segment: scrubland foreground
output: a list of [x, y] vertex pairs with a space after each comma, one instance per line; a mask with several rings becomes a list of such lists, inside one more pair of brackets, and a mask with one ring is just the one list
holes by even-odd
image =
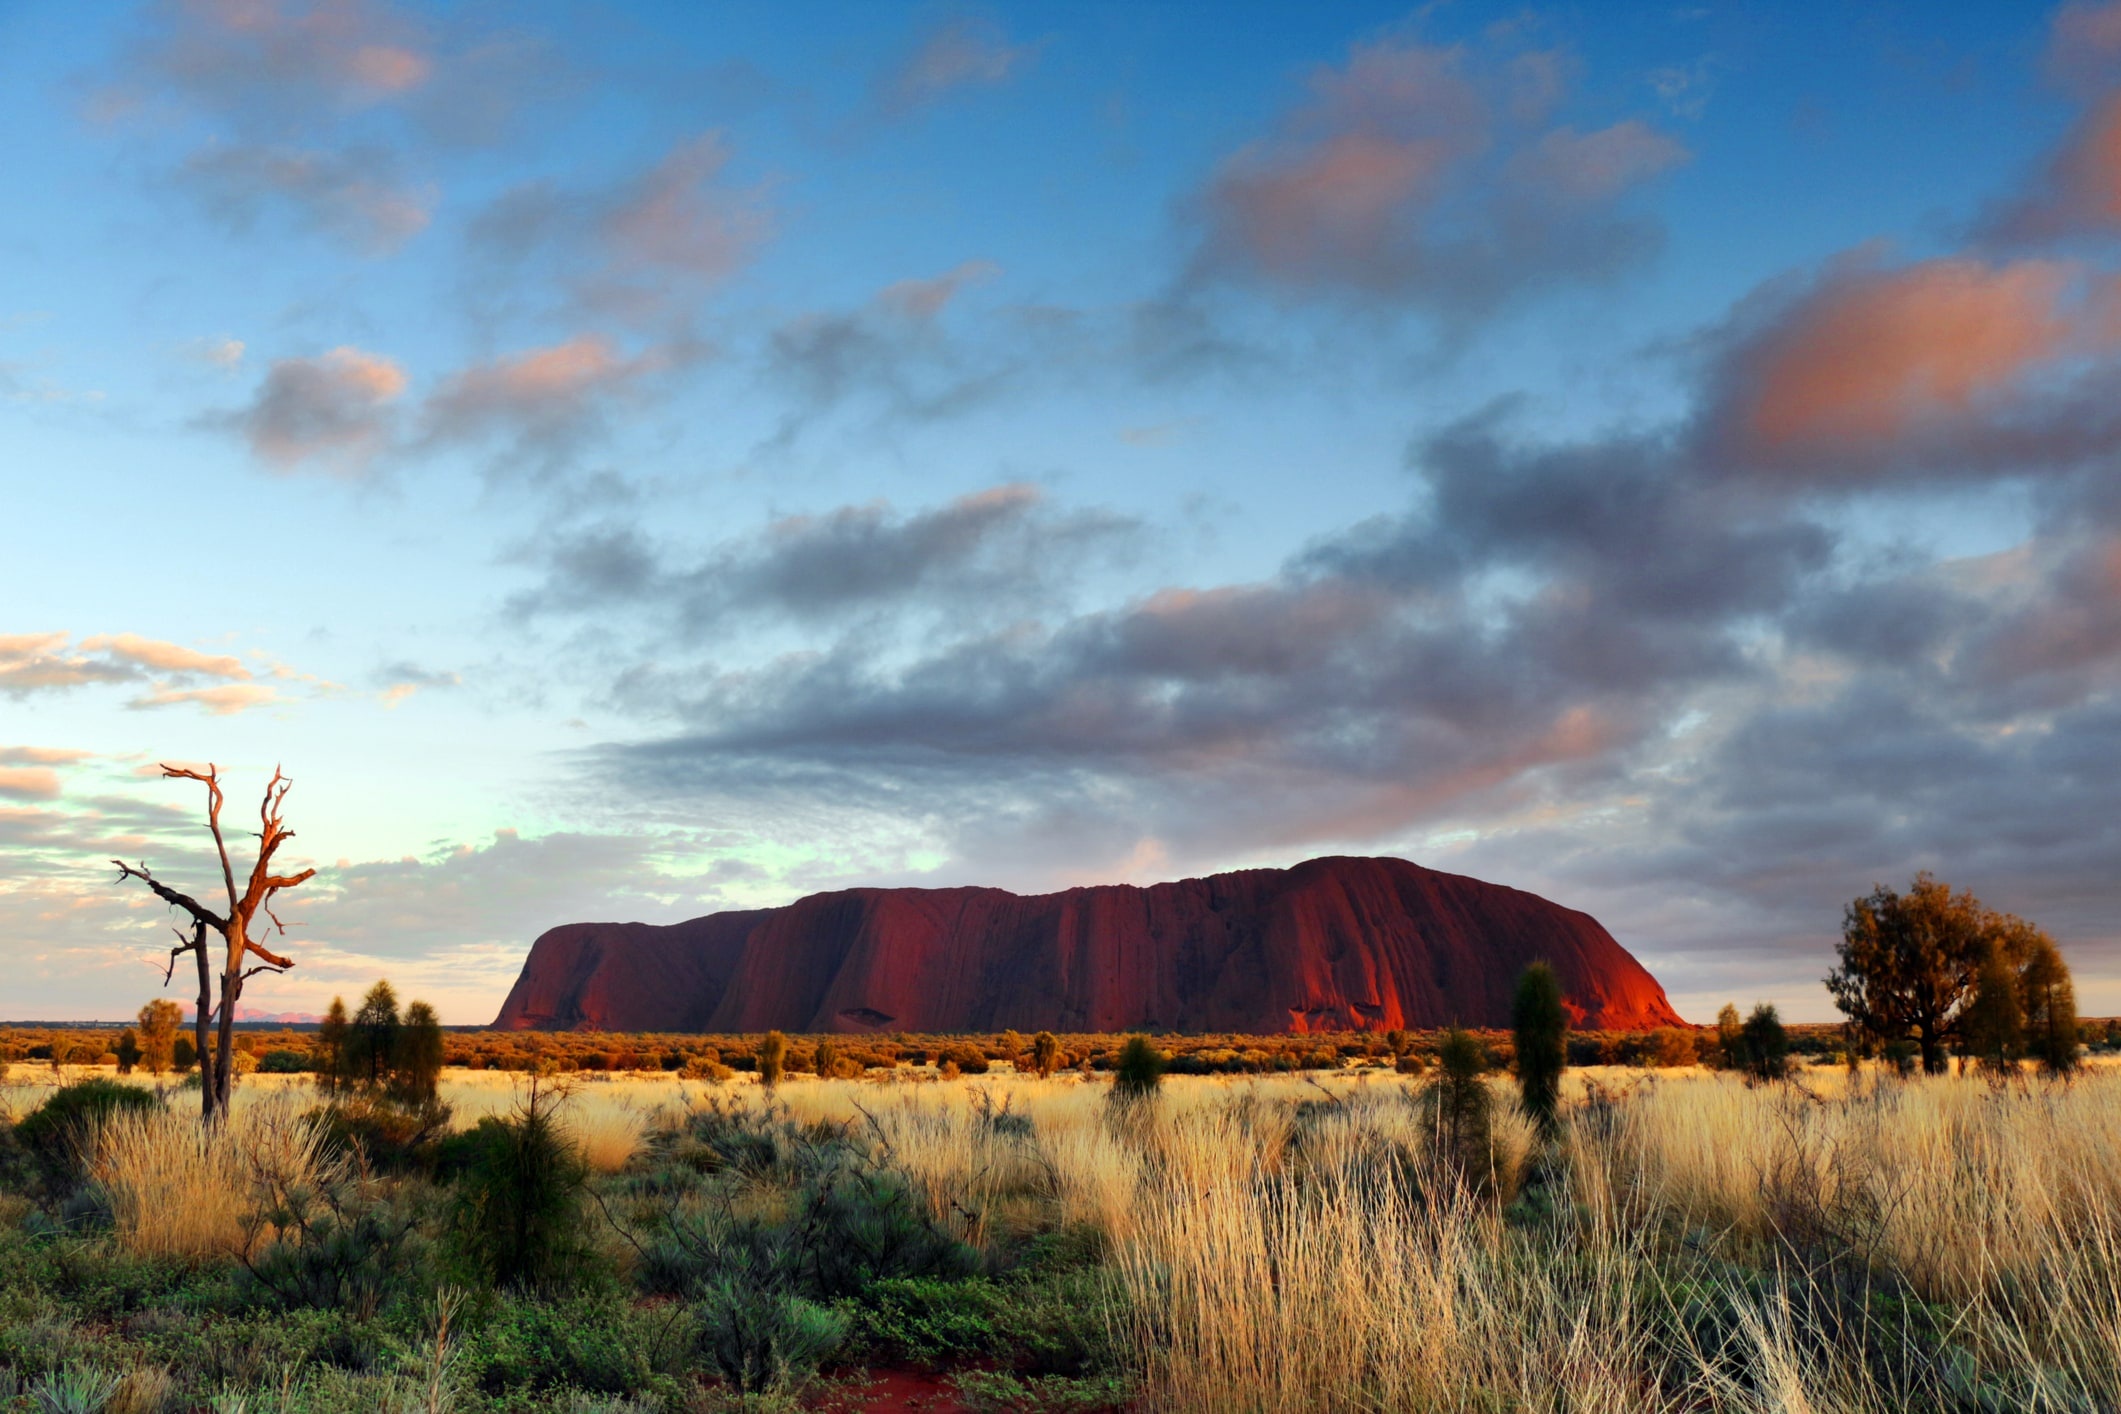
[[1812, 1068], [1781, 1085], [1698, 1071], [1573, 1073], [1551, 1135], [1516, 1116], [1510, 1082], [1492, 1077], [1472, 1096], [1390, 1073], [1254, 1080], [1173, 1078], [1135, 1099], [1105, 1080], [998, 1075], [956, 1080], [600, 1083], [565, 1093], [524, 1077], [445, 1076], [454, 1119], [372, 1103], [319, 1112], [309, 1091], [246, 1079], [225, 1126], [208, 1136], [179, 1096], [68, 1105], [88, 1118], [68, 1131], [37, 1091], [18, 1091], [0, 1143], [0, 1408], [45, 1410], [713, 1410], [718, 1409], [1975, 1411], [2121, 1409], [2121, 1073], [2099, 1068], [2074, 1080], [1897, 1077]]

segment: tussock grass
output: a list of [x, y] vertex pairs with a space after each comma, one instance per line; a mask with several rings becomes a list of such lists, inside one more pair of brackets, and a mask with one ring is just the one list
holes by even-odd
[[214, 1130], [203, 1129], [195, 1115], [165, 1110], [118, 1113], [100, 1125], [90, 1141], [89, 1173], [108, 1199], [120, 1242], [136, 1255], [191, 1260], [246, 1251], [259, 1235], [254, 1219], [262, 1194], [316, 1186], [333, 1164], [324, 1154], [323, 1128], [285, 1102], [240, 1108]]

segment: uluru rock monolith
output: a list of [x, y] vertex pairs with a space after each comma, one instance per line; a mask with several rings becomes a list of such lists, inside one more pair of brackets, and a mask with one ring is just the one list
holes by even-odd
[[721, 913], [672, 925], [576, 922], [539, 936], [494, 1025], [505, 1028], [637, 1031], [788, 1032], [1175, 1031], [1269, 1033], [1507, 1025], [1512, 988], [1525, 965], [1542, 958], [1557, 970], [1574, 1025], [1599, 1030], [1683, 1024], [1656, 979], [1591, 916], [1516, 889], [1389, 858], [1325, 857], [1284, 869], [1245, 870], [1149, 886], [1103, 885], [1028, 897], [993, 888], [863, 888], [816, 894], [782, 907]]

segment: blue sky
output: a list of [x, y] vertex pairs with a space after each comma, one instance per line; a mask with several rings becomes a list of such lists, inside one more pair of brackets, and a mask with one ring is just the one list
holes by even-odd
[[0, 499], [0, 1014], [126, 1015], [158, 986], [163, 912], [111, 883], [114, 853], [182, 878], [203, 867], [195, 785], [152, 779], [156, 761], [218, 762], [240, 801], [285, 765], [296, 845], [321, 871], [289, 919], [298, 970], [254, 983], [247, 1004], [303, 1012], [385, 973], [461, 1022], [487, 1019], [537, 931], [584, 917], [669, 920], [859, 883], [1134, 883], [1333, 852], [1389, 853], [1530, 888], [1596, 913], [1693, 1015], [1761, 997], [1813, 1019], [1842, 903], [1926, 867], [2056, 932], [2090, 1011], [2121, 1011], [2121, 839], [2107, 767], [2120, 747], [2121, 5], [2020, 6], [453, 6], [206, 0], [82, 11], [0, 4]]

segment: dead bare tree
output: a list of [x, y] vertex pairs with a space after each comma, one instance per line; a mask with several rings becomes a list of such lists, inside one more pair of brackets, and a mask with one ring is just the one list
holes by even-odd
[[[271, 908], [274, 895], [312, 878], [314, 869], [278, 876], [270, 870], [274, 854], [294, 833], [282, 821], [281, 806], [293, 783], [276, 767], [261, 802], [258, 853], [240, 894], [219, 819], [224, 799], [216, 767], [210, 763], [204, 772], [164, 764], [163, 777], [198, 780], [208, 790], [208, 824], [216, 845], [228, 901], [227, 913], [219, 913], [154, 878], [144, 862], [136, 867], [114, 859], [120, 879], [137, 878], [167, 903], [186, 912], [191, 918], [190, 937], [179, 928], [180, 945], [171, 949], [164, 982], [167, 986], [178, 958], [188, 952], [196, 956], [200, 995], [195, 1022], [204, 1121], [213, 1123], [231, 1103], [233, 1030], [237, 1003], [247, 979], [260, 972], [282, 973], [296, 964], [268, 950], [251, 935], [260, 913], [268, 920], [267, 934], [286, 930]], [[206, 945], [209, 929], [225, 941], [218, 1011], [212, 1006], [213, 960]], [[217, 1017], [213, 1044], [209, 1045], [209, 1017]], [[253, 955], [259, 962], [245, 966]]]

